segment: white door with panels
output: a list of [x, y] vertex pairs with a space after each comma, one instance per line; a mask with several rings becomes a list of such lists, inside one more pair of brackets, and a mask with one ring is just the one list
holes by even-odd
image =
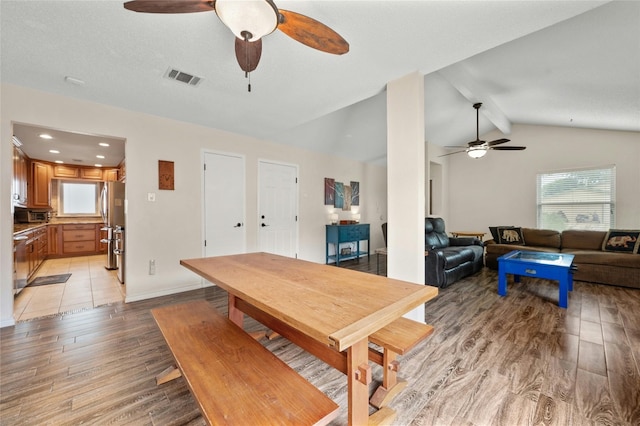
[[297, 234], [298, 190], [297, 186], [298, 174], [298, 166], [277, 163], [260, 160], [258, 174], [259, 186], [258, 215], [259, 251], [271, 253], [289, 257], [296, 258], [298, 239]]
[[245, 157], [240, 155], [223, 153], [205, 152], [203, 169], [204, 203], [205, 257], [243, 253], [246, 251], [245, 212]]

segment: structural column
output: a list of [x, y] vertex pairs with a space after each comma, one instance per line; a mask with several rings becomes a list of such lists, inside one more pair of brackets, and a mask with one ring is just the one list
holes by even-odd
[[[387, 83], [387, 140], [388, 232], [387, 236], [388, 256], [388, 277], [420, 284], [425, 284], [424, 255], [425, 182], [424, 92], [424, 76], [416, 72]], [[424, 308], [420, 307], [405, 316], [418, 321], [425, 322]]]

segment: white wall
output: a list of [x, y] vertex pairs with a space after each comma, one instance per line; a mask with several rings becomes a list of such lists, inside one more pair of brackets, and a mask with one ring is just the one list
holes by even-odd
[[[448, 156], [449, 207], [447, 225], [447, 230], [477, 230], [489, 233], [488, 226], [511, 225], [536, 228], [536, 174], [549, 171], [616, 164], [616, 228], [640, 229], [640, 133], [526, 125], [514, 125], [508, 138], [512, 140], [509, 145], [522, 145], [528, 148], [524, 151], [509, 152], [489, 151], [485, 157], [475, 160], [463, 154]], [[498, 131], [481, 136], [485, 141], [505, 137]]]
[[[12, 324], [12, 223], [10, 199], [12, 166], [11, 153], [11, 133], [12, 121], [66, 130], [126, 138], [127, 184], [127, 228], [126, 275], [127, 302], [199, 287], [199, 278], [179, 265], [179, 259], [202, 256], [202, 232], [201, 157], [203, 148], [245, 154], [247, 163], [247, 250], [254, 251], [257, 247], [257, 159], [267, 159], [299, 165], [299, 258], [324, 263], [327, 209], [324, 205], [324, 177], [331, 177], [339, 181], [359, 181], [361, 190], [360, 205], [361, 222], [371, 222], [372, 248], [383, 246], [380, 215], [386, 215], [386, 168], [379, 167], [289, 147], [209, 128], [9, 85], [1, 85], [0, 200], [0, 326]], [[158, 160], [175, 161], [175, 191], [159, 191], [157, 184]], [[156, 275], [148, 276], [148, 259], [156, 259]], [[146, 201], [148, 192], [156, 192], [156, 203]]]

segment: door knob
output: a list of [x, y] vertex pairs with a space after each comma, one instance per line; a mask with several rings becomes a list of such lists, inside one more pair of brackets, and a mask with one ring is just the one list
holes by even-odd
[[263, 224], [262, 222], [261, 227], [266, 227], [270, 225], [266, 225], [264, 222]]
[[238, 227], [242, 227], [242, 223], [238, 223], [233, 227], [237, 228]]

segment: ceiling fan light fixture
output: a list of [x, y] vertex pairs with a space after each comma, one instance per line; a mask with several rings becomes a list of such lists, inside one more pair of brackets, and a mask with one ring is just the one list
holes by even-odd
[[[237, 38], [250, 41], [255, 41], [273, 32], [278, 27], [278, 11], [274, 3], [270, 0], [245, 0], [241, 1], [233, 0], [216, 0], [215, 5], [216, 12], [221, 21], [232, 31]], [[248, 34], [250, 37], [246, 38]]]
[[483, 157], [487, 152], [488, 151], [487, 147], [471, 147], [467, 149], [467, 153], [469, 157], [476, 159]]

